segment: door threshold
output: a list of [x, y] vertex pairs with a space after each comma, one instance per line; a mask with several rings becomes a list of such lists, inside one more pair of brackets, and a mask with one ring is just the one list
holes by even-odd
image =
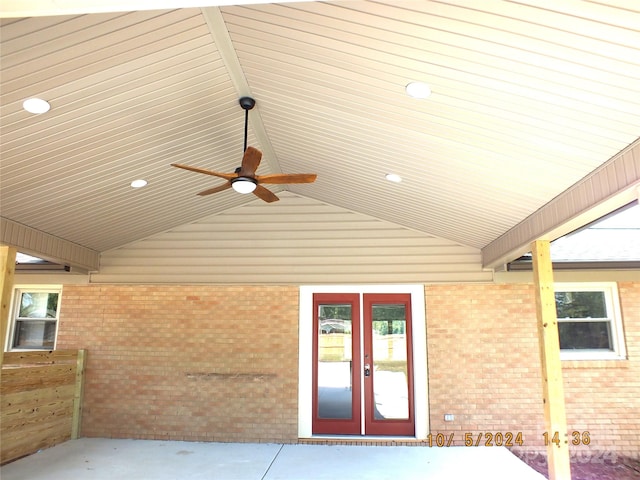
[[415, 437], [403, 436], [365, 436], [343, 435], [313, 435], [312, 437], [302, 438], [298, 438], [298, 443], [303, 444], [332, 445], [358, 445], [381, 446], [419, 446], [428, 445], [427, 439], [419, 439]]

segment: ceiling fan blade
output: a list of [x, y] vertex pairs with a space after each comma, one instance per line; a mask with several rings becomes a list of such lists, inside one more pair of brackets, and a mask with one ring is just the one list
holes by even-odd
[[276, 195], [266, 188], [261, 186], [262, 185], [257, 185], [255, 190], [253, 192], [254, 194], [266, 202], [270, 203], [273, 202], [278, 201], [279, 199]]
[[239, 176], [254, 177], [257, 169], [261, 161], [262, 156], [262, 152], [253, 147], [250, 146], [246, 148], [243, 158], [239, 174]]
[[191, 171], [198, 173], [201, 173], [214, 176], [228, 180], [230, 180], [237, 177], [238, 175], [234, 173], [222, 173], [209, 170], [201, 168], [195, 167], [179, 164], [171, 164], [171, 166]]
[[312, 183], [317, 179], [317, 174], [272, 174], [268, 175], [255, 177], [259, 183], [270, 184], [282, 184], [305, 183]]
[[228, 189], [231, 188], [231, 184], [232, 183], [228, 182], [224, 184], [219, 186], [208, 189], [198, 193], [199, 196], [204, 196], [223, 191]]

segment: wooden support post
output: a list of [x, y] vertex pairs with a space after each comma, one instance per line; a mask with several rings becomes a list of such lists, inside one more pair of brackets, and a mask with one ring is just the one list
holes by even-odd
[[536, 241], [531, 244], [532, 250], [538, 331], [542, 371], [543, 395], [548, 463], [549, 480], [571, 480], [570, 461], [561, 363], [552, 264], [550, 254], [550, 245], [548, 241]]
[[76, 371], [75, 386], [73, 404], [73, 414], [71, 439], [76, 439], [80, 438], [82, 414], [82, 407], [84, 387], [84, 376], [86, 357], [86, 351], [82, 349], [77, 351]]
[[0, 245], [0, 288], [1, 294], [0, 329], [0, 370], [3, 363], [5, 345], [9, 322], [10, 304], [12, 295], [14, 280], [16, 253], [16, 248], [3, 245]]

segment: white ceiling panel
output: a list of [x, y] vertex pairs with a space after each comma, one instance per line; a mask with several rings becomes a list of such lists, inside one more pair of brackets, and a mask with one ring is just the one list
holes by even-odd
[[[222, 23], [210, 22], [216, 7], [141, 11], [3, 19], [0, 30], [1, 82], [0, 213], [4, 218], [101, 252], [255, 200], [230, 190], [202, 198], [195, 194], [224, 180], [171, 168], [170, 163], [181, 163], [232, 173], [242, 158], [244, 115], [237, 98], [250, 92], [258, 104], [250, 114], [249, 144], [266, 151], [258, 173], [318, 173], [318, 181], [308, 185], [275, 186], [313, 199], [476, 248], [483, 248], [638, 139], [640, 132], [640, 10], [636, 2], [452, 0], [442, 1], [354, 1], [220, 6]], [[22, 110], [21, 101], [34, 95], [50, 101], [50, 112], [34, 116]], [[404, 86], [413, 80], [427, 82], [433, 94], [421, 101], [406, 96]], [[399, 185], [387, 182], [383, 176], [393, 171], [404, 179]], [[148, 187], [131, 190], [130, 181], [145, 177]]]

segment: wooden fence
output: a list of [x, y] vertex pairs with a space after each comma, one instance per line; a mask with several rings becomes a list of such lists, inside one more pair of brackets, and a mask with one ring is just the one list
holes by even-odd
[[71, 439], [79, 438], [80, 428], [85, 354], [85, 350], [59, 350], [57, 351], [29, 351], [4, 353], [0, 384], [0, 465]]

